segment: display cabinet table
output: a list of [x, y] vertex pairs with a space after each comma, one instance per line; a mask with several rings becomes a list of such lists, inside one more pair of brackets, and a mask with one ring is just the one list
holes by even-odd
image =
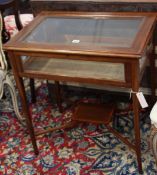
[[[83, 12], [42, 12], [27, 26], [21, 31], [10, 41], [3, 48], [8, 52], [19, 92], [21, 97], [23, 112], [27, 120], [27, 126], [29, 130], [35, 153], [38, 154], [38, 149], [36, 143], [36, 139], [32, 122], [28, 107], [23, 81], [23, 77], [36, 78], [59, 81], [88, 83], [93, 84], [107, 85], [115, 87], [127, 87], [132, 91], [132, 95], [134, 118], [135, 144], [131, 143], [125, 138], [121, 139], [127, 144], [134, 149], [137, 155], [137, 159], [139, 172], [142, 172], [140, 132], [139, 120], [139, 103], [135, 94], [139, 91], [140, 82], [148, 60], [150, 62], [152, 76], [154, 72], [154, 41], [153, 37], [156, 21], [156, 17], [155, 13], [105, 13]], [[153, 76], [152, 77], [152, 95], [154, 95], [155, 91]], [[53, 128], [52, 130], [63, 128], [67, 126], [62, 126], [59, 128]]]

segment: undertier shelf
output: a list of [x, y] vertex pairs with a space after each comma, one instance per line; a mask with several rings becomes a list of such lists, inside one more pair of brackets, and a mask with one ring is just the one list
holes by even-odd
[[80, 103], [76, 108], [74, 113], [73, 116], [73, 120], [81, 121], [84, 122], [101, 123], [108, 124], [112, 120], [113, 112], [114, 114], [115, 105], [111, 104], [101, 104], [85, 103]]

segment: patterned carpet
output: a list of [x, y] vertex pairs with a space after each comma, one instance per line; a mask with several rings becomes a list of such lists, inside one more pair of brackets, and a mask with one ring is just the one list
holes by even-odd
[[[18, 121], [12, 109], [11, 105], [5, 102], [9, 98], [7, 94], [7, 99], [0, 103], [0, 175], [127, 175], [137, 175], [138, 173], [135, 153], [113, 135], [107, 131], [104, 125], [98, 125], [90, 123], [80, 123], [75, 128], [71, 129], [62, 130], [43, 135], [37, 137], [37, 142], [40, 152], [38, 156], [34, 155], [29, 135], [26, 130]], [[49, 125], [49, 127], [59, 126], [61, 123], [70, 121], [75, 105], [71, 106], [70, 104], [75, 104], [79, 101], [90, 102], [94, 102], [98, 101], [98, 95], [93, 95], [85, 93], [78, 93], [66, 90], [64, 97], [65, 101], [64, 106], [64, 113], [60, 114], [55, 104], [49, 102], [47, 86], [46, 84], [42, 84], [37, 90], [37, 104], [30, 104], [30, 110], [32, 114], [34, 124], [37, 130], [38, 130]], [[148, 116], [143, 112], [141, 112], [141, 116], [142, 152], [142, 160], [143, 170], [145, 175], [153, 175], [157, 174], [155, 161], [151, 152], [149, 143], [150, 133], [150, 121]], [[119, 114], [120, 115], [118, 130], [123, 133], [133, 141], [133, 131], [132, 112], [130, 111], [127, 115]], [[106, 100], [110, 100], [110, 97], [106, 96]], [[27, 95], [30, 96], [28, 91]]]

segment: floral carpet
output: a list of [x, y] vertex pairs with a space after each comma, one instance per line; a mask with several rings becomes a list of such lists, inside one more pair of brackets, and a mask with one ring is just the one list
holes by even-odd
[[[40, 153], [35, 157], [30, 139], [30, 138], [25, 127], [18, 121], [11, 107], [7, 102], [0, 105], [1, 109], [0, 114], [0, 175], [127, 175], [138, 175], [136, 156], [135, 152], [119, 140], [105, 128], [103, 124], [99, 125], [88, 123], [80, 123], [73, 128], [64, 130], [60, 130], [43, 135], [37, 137], [37, 142]], [[69, 105], [72, 104], [77, 104], [78, 101], [89, 102], [94, 102], [98, 100], [97, 95], [87, 95], [87, 93], [65, 92], [64, 97], [64, 112], [60, 113], [54, 103], [50, 102], [46, 83], [41, 85], [37, 90], [37, 103], [33, 104], [29, 103], [34, 125], [37, 131], [42, 129], [40, 128], [52, 127], [61, 125], [62, 123], [70, 121], [75, 105]], [[150, 140], [150, 118], [143, 112], [141, 112], [141, 134], [142, 138], [141, 141], [143, 174], [148, 175], [153, 175], [157, 174], [155, 161], [151, 151], [149, 142]], [[130, 138], [132, 142], [134, 141], [133, 132], [133, 114], [131, 110], [126, 114], [120, 113], [118, 127], [119, 132], [125, 133], [125, 136]], [[30, 95], [28, 90], [27, 95], [29, 99]]]

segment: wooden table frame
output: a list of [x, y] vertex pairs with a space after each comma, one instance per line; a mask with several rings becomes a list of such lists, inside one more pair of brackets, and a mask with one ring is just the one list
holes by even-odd
[[[156, 22], [155, 23], [156, 17], [154, 13], [97, 13], [81, 12], [76, 13], [52, 12], [54, 13], [46, 12], [42, 12], [30, 25], [25, 28], [14, 38], [8, 43], [3, 48], [8, 52], [14, 75], [21, 99], [23, 114], [27, 120], [27, 126], [29, 131], [33, 146], [35, 154], [39, 153], [36, 142], [36, 139], [32, 122], [31, 116], [29, 112], [28, 107], [25, 90], [23, 82], [23, 77], [36, 78], [59, 81], [66, 81], [97, 84], [131, 88], [133, 92], [139, 92], [140, 82], [146, 65], [145, 63], [141, 71], [140, 68], [139, 61], [143, 54], [145, 53], [149, 59], [151, 68], [151, 75], [154, 75], [155, 70], [154, 38], [154, 30]], [[53, 46], [53, 50], [50, 44], [45, 46], [39, 44], [35, 45], [21, 42], [20, 42], [26, 35], [26, 33], [29, 33], [40, 21], [43, 17], [48, 15], [65, 16], [90, 17], [101, 16], [105, 15], [112, 16], [116, 15], [121, 16], [136, 16], [143, 15], [151, 18], [143, 26], [137, 37], [137, 41], [132, 46], [132, 51], [128, 50], [123, 53], [116, 51], [111, 52], [107, 51], [103, 52], [95, 51], [77, 51], [63, 45], [63, 49], [61, 50], [55, 46]], [[65, 59], [82, 60], [87, 61], [88, 58], [92, 61], [106, 62], [117, 63], [123, 63], [125, 66], [125, 82], [121, 81], [121, 82], [107, 80], [103, 80], [79, 77], [68, 77], [53, 75], [44, 74], [39, 72], [37, 73], [29, 70], [25, 71], [23, 69], [20, 59], [19, 59], [21, 55], [25, 55], [29, 56], [34, 57], [42, 56], [48, 59], [53, 57], [59, 59]], [[133, 108], [134, 118], [135, 144], [130, 143], [125, 139], [121, 138], [124, 142], [134, 149], [137, 155], [138, 168], [140, 173], [142, 173], [141, 151], [140, 146], [140, 137], [139, 114], [139, 103], [135, 93], [132, 93]], [[152, 80], [151, 87], [153, 98], [155, 95], [155, 83], [154, 76], [151, 77]], [[151, 43], [150, 49], [146, 50], [147, 46]], [[113, 129], [113, 133], [118, 134]], [[65, 125], [60, 128], [66, 127]], [[56, 128], [52, 129], [55, 130]]]

